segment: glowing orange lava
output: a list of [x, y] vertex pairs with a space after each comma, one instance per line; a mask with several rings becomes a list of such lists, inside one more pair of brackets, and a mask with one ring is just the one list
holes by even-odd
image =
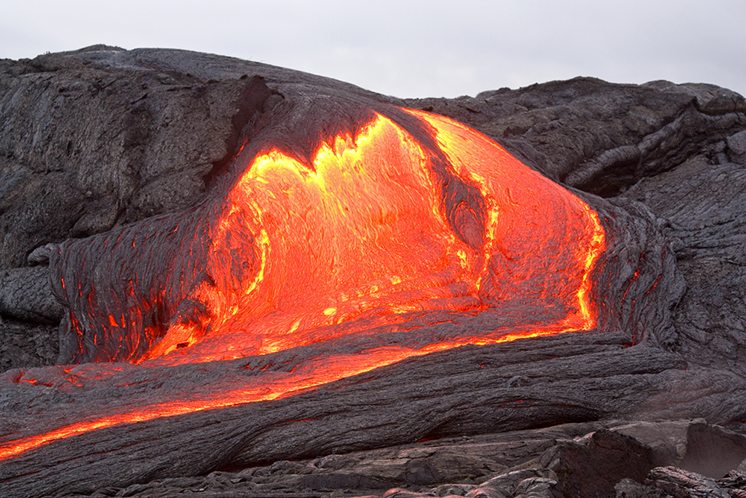
[[[213, 235], [207, 266], [212, 281], [203, 283], [189, 298], [202, 303], [207, 312], [200, 320], [174, 324], [143, 359], [164, 357], [162, 363], [173, 364], [230, 359], [269, 353], [328, 340], [379, 324], [391, 324], [405, 319], [407, 313], [435, 310], [472, 311], [519, 298], [565, 297], [566, 326], [584, 331], [594, 326], [588, 295], [590, 269], [603, 245], [603, 231], [594, 213], [580, 199], [525, 166], [488, 138], [452, 120], [423, 112], [409, 111], [431, 126], [453, 176], [477, 189], [481, 203], [462, 201], [451, 208], [464, 212], [458, 222], [466, 236], [455, 233], [433, 164], [435, 159], [406, 131], [381, 114], [355, 137], [341, 135], [319, 147], [312, 163], [307, 165], [274, 149], [255, 158], [229, 194]], [[568, 284], [576, 287], [575, 296], [558, 294]], [[361, 326], [339, 326], [363, 319]]]
[[[479, 312], [510, 304], [539, 303], [553, 318], [542, 321], [529, 316], [512, 330], [496, 329], [421, 345], [377, 347], [351, 353], [312, 358], [291, 372], [267, 372], [247, 380], [245, 385], [215, 393], [213, 397], [154, 403], [131, 411], [96, 417], [0, 445], [0, 459], [9, 458], [54, 441], [108, 427], [280, 398], [414, 357], [467, 345], [483, 345], [595, 328], [597, 315], [591, 297], [591, 270], [605, 247], [605, 233], [595, 212], [581, 199], [521, 163], [489, 138], [451, 119], [419, 111], [406, 110], [429, 134], [432, 144], [423, 144], [401, 125], [380, 114], [354, 136], [339, 135], [321, 144], [309, 165], [273, 148], [255, 156], [222, 202], [219, 219], [212, 220], [210, 249], [203, 269], [208, 276], [186, 296], [204, 311], [195, 318], [172, 321], [166, 333], [139, 361], [144, 366], [169, 366], [263, 355], [356, 334], [365, 334], [375, 327], [403, 323], [417, 315], [421, 327], [427, 326], [428, 312]], [[103, 326], [126, 327], [125, 317], [108, 315]]]

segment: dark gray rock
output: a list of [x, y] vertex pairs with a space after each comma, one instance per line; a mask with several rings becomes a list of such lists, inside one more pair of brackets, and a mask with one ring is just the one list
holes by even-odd
[[687, 449], [685, 457], [677, 464], [684, 469], [718, 479], [730, 471], [738, 468], [739, 464], [746, 459], [746, 436], [718, 427], [713, 427], [703, 423], [690, 424], [687, 434]]
[[728, 151], [733, 161], [742, 164], [746, 164], [746, 131], [740, 131], [728, 137], [727, 142]]
[[4, 371], [22, 367], [36, 367], [54, 364], [59, 352], [58, 327], [54, 325], [35, 324], [0, 318], [0, 370]]
[[731, 494], [714, 480], [693, 472], [673, 467], [656, 467], [658, 468], [652, 469], [648, 478], [653, 487], [664, 492], [668, 495], [685, 498], [732, 498]]
[[542, 465], [556, 474], [556, 489], [564, 496], [576, 496], [598, 497], [613, 495], [615, 484], [624, 478], [642, 481], [653, 466], [651, 449], [632, 438], [609, 430], [600, 430], [589, 436], [586, 441], [574, 442], [562, 442], [541, 456], [540, 461]]
[[[669, 425], [665, 430], [629, 424], [617, 434], [601, 432], [584, 440], [556, 444], [533, 433], [521, 433], [527, 445], [489, 447], [490, 457], [477, 445], [460, 446], [455, 439], [431, 453], [426, 442], [400, 454], [355, 461], [356, 452], [433, 438], [479, 434], [616, 418], [672, 419], [697, 417], [737, 427], [746, 417], [744, 361], [746, 282], [746, 185], [742, 141], [746, 121], [743, 97], [712, 85], [615, 85], [587, 78], [484, 93], [472, 98], [407, 100], [407, 105], [449, 115], [488, 134], [549, 177], [576, 188], [601, 215], [612, 240], [593, 288], [602, 310], [598, 331], [480, 348], [469, 347], [413, 359], [290, 398], [108, 428], [50, 444], [0, 464], [0, 475], [6, 495], [115, 493], [166, 496], [182, 490], [300, 497], [358, 487], [379, 495], [387, 487], [417, 487], [466, 483], [466, 488], [440, 488], [442, 493], [541, 496], [587, 488], [606, 493], [658, 488], [639, 475], [645, 467], [711, 461], [711, 450], [728, 447], [727, 467], [741, 455], [738, 437]], [[182, 212], [209, 197], [232, 161], [241, 136], [254, 129], [273, 129], [284, 144], [288, 130], [306, 127], [310, 144], [320, 130], [354, 129], [356, 120], [334, 120], [351, 108], [405, 103], [325, 78], [219, 56], [167, 50], [125, 50], [99, 46], [75, 52], [45, 55], [30, 61], [0, 61], [0, 266], [11, 276], [0, 289], [3, 314], [25, 320], [3, 330], [2, 367], [30, 367], [51, 363], [38, 320], [57, 321], [61, 315], [42, 284], [47, 267], [23, 268], [26, 264], [45, 264], [56, 249], [36, 249], [45, 244], [119, 230], [124, 223], [149, 223], [149, 217]], [[183, 366], [164, 373], [121, 364], [101, 382], [96, 364], [7, 371], [0, 389], [0, 431], [8, 440], [89, 417], [91, 407], [117, 413], [186, 391], [199, 398], [246, 376], [245, 361]], [[484, 328], [484, 322], [453, 316], [453, 322], [402, 337], [383, 329], [379, 337], [339, 342], [334, 351], [425, 340], [425, 336]], [[479, 484], [492, 475], [522, 471], [515, 467], [547, 451], [560, 455], [556, 470], [533, 463], [534, 473], [510, 481], [510, 492]], [[610, 467], [596, 482], [577, 480], [594, 455], [617, 452], [639, 457], [628, 463], [632, 473]], [[323, 344], [262, 359], [287, 370], [328, 352]], [[332, 455], [311, 465], [289, 462], [261, 469], [255, 465]], [[300, 118], [310, 113], [321, 116], [313, 127]], [[212, 471], [251, 467], [239, 475]], [[689, 443], [700, 436], [697, 452]]]
[[[233, 153], [239, 132], [270, 92], [261, 93], [262, 81], [248, 78], [225, 82], [170, 70], [167, 66], [152, 70], [149, 61], [138, 59], [137, 54], [99, 46], [72, 53], [44, 55], [32, 60], [0, 63], [0, 115], [4, 116], [0, 128], [0, 225], [3, 235], [0, 245], [0, 269], [23, 265], [28, 253], [41, 244], [103, 232], [119, 224], [187, 207], [202, 199], [207, 178]], [[257, 98], [245, 98], [250, 92]]]
[[448, 115], [477, 128], [506, 146], [549, 177], [589, 192], [609, 196], [621, 193], [641, 179], [673, 168], [701, 149], [743, 128], [746, 103], [743, 97], [731, 91], [710, 85], [677, 85], [667, 82], [657, 82], [644, 85], [612, 85], [592, 78], [577, 78], [573, 80], [534, 85], [518, 90], [485, 91], [474, 97], [460, 97], [456, 99], [417, 99], [406, 101], [409, 105]]
[[29, 254], [27, 258], [27, 263], [30, 265], [47, 265], [52, 254], [56, 249], [56, 245], [52, 243], [48, 243], [38, 247]]
[[16, 268], [8, 270], [0, 270], [0, 315], [23, 321], [41, 323], [58, 324], [63, 315], [63, 307], [53, 296], [49, 282], [49, 270], [44, 265], [26, 268]]
[[[124, 488], [98, 489], [95, 495], [118, 496], [169, 496], [181, 492], [199, 492], [211, 496], [231, 493], [235, 496], [300, 496], [310, 494], [329, 496], [369, 496], [415, 498], [438, 496], [464, 496], [468, 498], [539, 497], [587, 496], [636, 498], [672, 496], [663, 489], [674, 481], [683, 489], [706, 485], [713, 489], [727, 490], [733, 497], [746, 484], [746, 475], [733, 469], [716, 479], [674, 466], [681, 463], [682, 457], [671, 457], [653, 468], [650, 458], [654, 448], [641, 440], [621, 434], [632, 431], [661, 448], [664, 441], [671, 446], [665, 453], [671, 455], [673, 446], [683, 444], [683, 452], [700, 452], [698, 437], [678, 439], [682, 429], [684, 434], [697, 431], [719, 432], [724, 429], [697, 421], [681, 421], [660, 422], [567, 424], [550, 428], [430, 441], [397, 447], [354, 452], [298, 461], [279, 461], [267, 466], [249, 468], [238, 471], [216, 471], [202, 477], [161, 479]], [[432, 458], [432, 468], [441, 476], [425, 484], [407, 483], [406, 470], [412, 459], [420, 459], [425, 454]], [[452, 467], [459, 457], [462, 469], [470, 468], [470, 476]], [[589, 457], [591, 462], [580, 462]], [[394, 483], [386, 490], [387, 483]]]

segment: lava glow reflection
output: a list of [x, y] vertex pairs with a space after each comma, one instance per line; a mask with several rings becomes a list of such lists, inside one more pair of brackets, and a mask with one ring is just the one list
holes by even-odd
[[[253, 159], [221, 202], [218, 220], [211, 220], [210, 247], [204, 267], [205, 278], [184, 299], [199, 304], [200, 312], [171, 322], [163, 336], [137, 361], [144, 367], [227, 360], [267, 354], [368, 332], [376, 327], [410, 323], [414, 315], [420, 328], [427, 327], [428, 312], [476, 312], [529, 302], [557, 311], [551, 320], [538, 321], [531, 316], [509, 331], [486, 330], [480, 334], [415, 345], [378, 347], [310, 359], [292, 371], [272, 372], [250, 378], [246, 385], [223, 390], [208, 397], [163, 401], [66, 425], [55, 430], [10, 441], [0, 446], [0, 459], [10, 458], [50, 442], [108, 427], [281, 398], [413, 357], [467, 345], [484, 345], [595, 328], [596, 314], [591, 297], [591, 270], [605, 247], [604, 231], [595, 212], [578, 197], [530, 169], [485, 136], [455, 121], [425, 112], [407, 110], [429, 134], [429, 146], [389, 118], [378, 115], [354, 136], [339, 135], [322, 144], [308, 165], [272, 147]], [[127, 320], [109, 315], [101, 327], [124, 325]]]

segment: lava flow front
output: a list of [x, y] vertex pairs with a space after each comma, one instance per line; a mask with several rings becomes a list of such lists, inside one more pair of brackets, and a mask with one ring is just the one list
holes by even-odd
[[[64, 243], [56, 263], [56, 293], [69, 309], [68, 321], [75, 346], [68, 353], [73, 361], [127, 360], [141, 368], [160, 368], [270, 355], [294, 348], [309, 349], [347, 339], [344, 353], [328, 348], [289, 370], [265, 372], [206, 393], [166, 399], [125, 410], [111, 410], [38, 434], [17, 438], [0, 446], [0, 458], [7, 458], [60, 439], [112, 426], [284, 397], [413, 357], [471, 344], [481, 345], [595, 328], [597, 314], [591, 298], [591, 270], [605, 247], [605, 233], [595, 212], [578, 197], [528, 168], [487, 137], [453, 120], [420, 111], [401, 110], [389, 117], [379, 114], [355, 134], [338, 134], [321, 143], [309, 162], [268, 143], [254, 148], [223, 194], [188, 213], [157, 218], [145, 232], [139, 223], [86, 240]], [[432, 332], [448, 317], [456, 314], [516, 317], [510, 323], [444, 336]], [[363, 338], [384, 333], [402, 336], [396, 343], [371, 346]], [[361, 338], [360, 347], [350, 349], [349, 339]]]

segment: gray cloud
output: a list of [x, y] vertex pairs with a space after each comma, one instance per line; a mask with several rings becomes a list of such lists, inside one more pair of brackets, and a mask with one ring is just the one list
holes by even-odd
[[709, 3], [689, 0], [563, 1], [490, 1], [462, 0], [451, 2], [412, 0], [357, 2], [350, 0], [303, 1], [279, 0], [261, 2], [232, 0], [194, 1], [130, 0], [126, 2], [27, 0], [5, 1], [0, 22], [0, 57], [13, 58], [32, 57], [42, 52], [74, 49], [99, 42], [131, 48], [150, 46], [181, 48], [212, 52], [294, 68], [340, 79], [380, 92], [400, 96], [454, 96], [507, 86], [512, 87], [581, 75], [594, 76], [613, 81], [639, 83], [656, 79], [715, 83], [746, 94], [746, 3], [741, 0], [714, 0]]

